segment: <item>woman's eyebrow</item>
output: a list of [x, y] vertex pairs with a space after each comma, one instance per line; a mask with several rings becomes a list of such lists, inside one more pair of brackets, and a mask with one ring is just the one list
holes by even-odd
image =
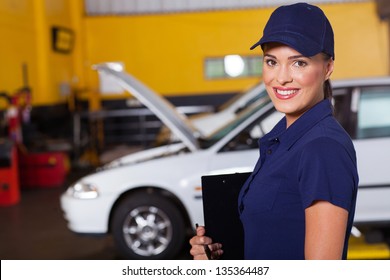
[[[288, 57], [288, 60], [292, 60], [302, 58], [312, 59], [309, 57], [307, 57], [303, 55], [296, 55]], [[275, 59], [277, 59], [277, 57], [273, 55], [269, 54], [264, 54], [264, 57], [269, 57]]]
[[264, 54], [264, 57], [270, 57], [276, 59], [276, 56], [269, 54]]
[[291, 56], [287, 58], [290, 60], [302, 58], [310, 59], [312, 58], [302, 55], [294, 55], [296, 56]]

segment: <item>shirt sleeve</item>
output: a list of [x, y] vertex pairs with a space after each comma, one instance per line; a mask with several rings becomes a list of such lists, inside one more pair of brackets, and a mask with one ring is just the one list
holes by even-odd
[[322, 137], [314, 140], [306, 145], [301, 155], [298, 173], [299, 186], [304, 210], [317, 200], [323, 200], [345, 209], [349, 212], [352, 206], [352, 203], [357, 185], [355, 173], [357, 174], [355, 162], [352, 160], [347, 151], [340, 143], [330, 138]]

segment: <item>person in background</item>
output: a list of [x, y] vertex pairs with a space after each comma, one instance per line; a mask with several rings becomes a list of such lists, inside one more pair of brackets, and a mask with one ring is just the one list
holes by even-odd
[[[250, 49], [260, 46], [263, 51], [263, 79], [268, 93], [276, 109], [286, 115], [273, 129], [259, 140], [260, 157], [252, 173], [242, 188], [238, 200], [238, 210], [244, 231], [244, 259], [346, 259], [349, 239], [354, 217], [358, 184], [357, 160], [353, 144], [349, 136], [333, 116], [332, 97], [332, 88], [329, 80], [334, 68], [334, 37], [332, 27], [326, 16], [320, 8], [306, 3], [297, 3], [277, 8], [271, 15], [264, 29], [262, 38]], [[190, 253], [194, 259], [207, 259], [205, 252], [205, 245], [210, 249], [212, 259], [218, 259], [223, 253], [223, 244], [215, 243], [207, 235], [207, 229], [200, 225], [190, 241], [191, 246]]]

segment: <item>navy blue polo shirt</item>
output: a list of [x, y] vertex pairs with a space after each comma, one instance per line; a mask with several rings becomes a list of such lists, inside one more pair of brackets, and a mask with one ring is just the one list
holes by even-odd
[[287, 129], [285, 117], [267, 134], [259, 140], [260, 156], [253, 172], [241, 189], [238, 202], [240, 217], [243, 225], [245, 237], [245, 259], [304, 259], [305, 225], [305, 209], [317, 200], [324, 200], [347, 210], [349, 215], [343, 254], [343, 259], [347, 258], [348, 240], [353, 222], [356, 200], [358, 181], [358, 177], [355, 152], [353, 144], [349, 136], [332, 115], [332, 107], [329, 100], [323, 100], [306, 112]]

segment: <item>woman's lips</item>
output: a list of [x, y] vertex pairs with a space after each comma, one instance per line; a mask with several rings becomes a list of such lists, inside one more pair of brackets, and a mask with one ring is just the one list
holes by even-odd
[[294, 89], [290, 88], [274, 88], [274, 92], [277, 98], [280, 99], [285, 100], [290, 99], [296, 96], [299, 92], [299, 90], [295, 88]]

